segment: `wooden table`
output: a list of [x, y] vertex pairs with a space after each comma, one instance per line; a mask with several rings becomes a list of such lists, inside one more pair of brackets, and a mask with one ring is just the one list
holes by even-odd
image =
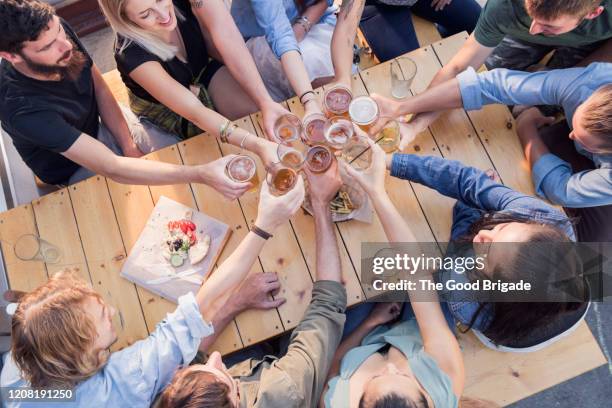
[[[45, 282], [51, 274], [65, 267], [75, 268], [122, 316], [117, 318], [119, 341], [112, 348], [119, 349], [148, 335], [156, 325], [176, 305], [118, 276], [120, 268], [135, 242], [159, 197], [163, 195], [197, 209], [230, 225], [233, 232], [218, 262], [223, 262], [248, 232], [248, 227], [256, 217], [258, 194], [248, 193], [238, 201], [228, 202], [209, 187], [201, 184], [158, 186], [122, 185], [99, 175], [38, 199], [31, 203], [0, 214], [1, 247], [10, 285], [13, 289], [30, 290]], [[460, 340], [465, 353], [467, 377], [466, 394], [490, 399], [506, 405], [605, 363], [605, 359], [587, 326], [583, 323], [576, 333], [545, 350], [527, 355], [505, 354], [484, 349], [471, 334], [461, 335]], [[213, 348], [226, 354], [292, 329], [296, 326], [309, 302], [315, 268], [314, 224], [311, 217], [300, 211], [276, 231], [273, 238], [266, 244], [251, 272], [277, 271], [282, 282], [282, 294], [288, 301], [275, 311], [248, 311], [240, 315], [223, 333]], [[445, 114], [406, 148], [405, 152], [456, 159], [482, 169], [496, 168], [504, 183], [520, 191], [534, 194], [529, 171], [516, 137], [514, 121], [506, 106], [494, 105], [477, 112], [456, 109]], [[388, 177], [385, 183], [393, 201], [413, 229], [418, 241], [448, 241], [453, 201], [422, 185]], [[336, 229], [349, 305], [364, 302], [369, 291], [360, 284], [360, 246], [362, 241], [387, 241], [379, 220], [375, 214], [370, 224], [353, 221], [337, 224]], [[188, 165], [205, 163], [239, 150], [233, 146], [220, 144], [212, 137], [201, 135], [149, 155], [146, 159]], [[411, 92], [422, 92], [438, 70], [456, 51], [468, 36], [462, 33], [407, 54], [418, 64], [418, 71]], [[23, 262], [14, 256], [12, 245], [23, 233], [37, 234], [60, 248], [62, 255], [61, 263]], [[390, 95], [389, 64], [385, 63], [366, 70], [353, 77], [353, 92], [357, 95], [372, 93]], [[235, 122], [241, 127], [262, 136], [261, 117], [256, 113]], [[296, 98], [286, 102], [289, 109], [299, 115], [304, 113]], [[264, 172], [259, 164], [260, 179]]]

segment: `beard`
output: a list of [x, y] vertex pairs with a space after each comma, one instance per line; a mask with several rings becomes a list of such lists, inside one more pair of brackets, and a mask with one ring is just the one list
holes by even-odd
[[[29, 69], [34, 73], [46, 76], [59, 76], [60, 80], [67, 79], [72, 81], [76, 81], [83, 70], [88, 60], [85, 54], [73, 46], [72, 50], [68, 52], [53, 65], [41, 64], [33, 61], [23, 54], [21, 56]], [[59, 65], [59, 63], [65, 60], [69, 58], [67, 63], [64, 65]]]

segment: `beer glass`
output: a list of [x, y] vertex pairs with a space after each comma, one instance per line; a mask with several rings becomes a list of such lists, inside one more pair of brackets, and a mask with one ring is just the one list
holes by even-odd
[[327, 117], [340, 116], [348, 117], [348, 108], [353, 96], [351, 90], [341, 85], [336, 85], [324, 91], [323, 104]]
[[377, 144], [387, 153], [391, 153], [396, 151], [399, 147], [400, 141], [400, 130], [399, 125], [396, 121], [392, 120], [387, 123], [380, 132], [376, 135], [374, 139]]
[[257, 175], [257, 166], [254, 159], [247, 155], [240, 154], [229, 161], [226, 166], [226, 175], [233, 181], [242, 183], [243, 182], [251, 182], [254, 186], [248, 191], [256, 191], [259, 185], [259, 179]]
[[341, 158], [357, 170], [362, 171], [368, 169], [372, 162], [372, 151], [365, 137], [355, 135], [342, 150], [341, 154]]
[[352, 121], [342, 117], [332, 117], [325, 123], [324, 132], [324, 137], [329, 146], [337, 150], [343, 149], [353, 136], [354, 132]]
[[307, 153], [306, 160], [306, 164], [309, 170], [315, 173], [321, 173], [326, 171], [331, 165], [334, 158], [333, 154], [330, 149], [322, 145], [315, 145], [310, 148]]
[[350, 119], [356, 124], [365, 132], [367, 133], [378, 119], [380, 114], [378, 105], [373, 99], [368, 96], [361, 96], [352, 100], [349, 106], [349, 111]]
[[266, 181], [272, 194], [277, 196], [284, 195], [294, 187], [297, 182], [299, 176], [296, 171], [279, 163], [273, 163], [268, 169], [266, 176]]
[[325, 142], [324, 132], [326, 117], [322, 114], [314, 113], [304, 117], [303, 121], [304, 137], [304, 142], [310, 145], [319, 144]]
[[289, 167], [295, 170], [301, 169], [306, 159], [306, 153], [308, 146], [304, 144], [299, 141], [294, 141], [286, 144], [278, 144], [277, 151], [278, 159], [284, 166]]
[[283, 143], [295, 141], [300, 139], [302, 134], [302, 123], [300, 119], [296, 115], [290, 114], [286, 114], [278, 118], [274, 126], [274, 133], [277, 143]]

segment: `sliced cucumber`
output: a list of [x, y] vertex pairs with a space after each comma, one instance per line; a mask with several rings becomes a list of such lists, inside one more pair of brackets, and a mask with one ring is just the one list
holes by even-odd
[[179, 254], [177, 253], [173, 253], [170, 258], [170, 262], [173, 267], [178, 267], [182, 266], [184, 262], [184, 258]]

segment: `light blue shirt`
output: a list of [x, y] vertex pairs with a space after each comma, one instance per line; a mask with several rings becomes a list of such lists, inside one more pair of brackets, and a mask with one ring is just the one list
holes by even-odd
[[[76, 401], [70, 402], [47, 404], [55, 408], [66, 407], [110, 407], [114, 408], [129, 407], [149, 407], [157, 394], [167, 386], [178, 368], [190, 363], [197, 353], [201, 340], [214, 332], [213, 326], [203, 320], [194, 296], [191, 292], [179, 298], [177, 309], [158, 324], [154, 332], [148, 337], [112, 354], [104, 367], [92, 377], [78, 384], [75, 389]], [[19, 370], [9, 353], [7, 353], [1, 375], [0, 380], [1, 387], [27, 387], [28, 383], [21, 377]], [[6, 407], [37, 408], [45, 406], [38, 402], [7, 403]]]
[[[232, 0], [231, 13], [243, 37], [247, 38], [264, 36], [274, 53], [279, 59], [284, 53], [294, 50], [300, 52], [292, 27], [292, 22], [298, 15], [298, 10], [293, 0]], [[326, 23], [333, 26], [336, 22], [335, 12], [336, 8], [333, 4], [333, 0], [326, 0], [329, 6], [318, 23]], [[307, 0], [306, 7], [311, 6], [317, 0]]]
[[[457, 76], [465, 110], [480, 110], [483, 105], [495, 103], [523, 105], [558, 105], [563, 107], [570, 130], [574, 111], [597, 89], [612, 82], [612, 63], [593, 63], [584, 68], [573, 68], [532, 73], [502, 69], [497, 69], [477, 74], [471, 67]], [[552, 154], [544, 154], [533, 166], [532, 175], [537, 193], [556, 204], [574, 208], [600, 206], [612, 204], [612, 154], [596, 154], [589, 152], [579, 143], [575, 142], [576, 150], [593, 161], [596, 169], [583, 171], [574, 174], [569, 163]]]

